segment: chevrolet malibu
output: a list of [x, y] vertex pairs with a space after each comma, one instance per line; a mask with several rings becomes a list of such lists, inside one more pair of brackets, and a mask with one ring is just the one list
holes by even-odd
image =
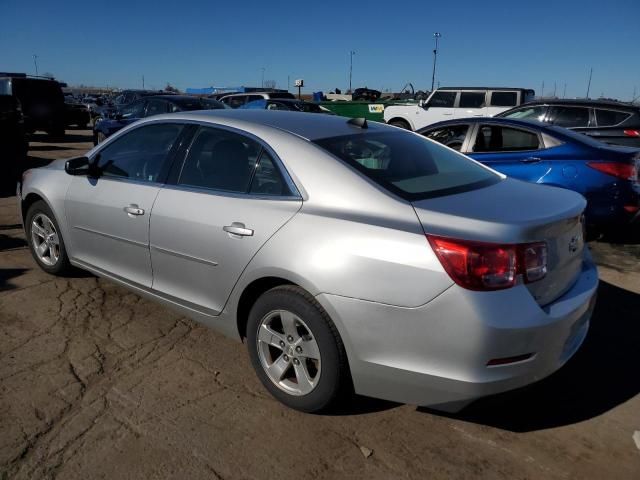
[[27, 171], [19, 188], [21, 213], [33, 258], [45, 272], [60, 275], [77, 266], [165, 304], [233, 338], [244, 341], [259, 379], [275, 398], [293, 408], [313, 413], [330, 407], [350, 392], [455, 412], [477, 398], [530, 384], [556, 371], [577, 351], [586, 336], [597, 287], [597, 272], [583, 241], [583, 197], [571, 191], [512, 180], [454, 151], [408, 131], [359, 119], [274, 111], [211, 111], [161, 115], [130, 125], [82, 157]]

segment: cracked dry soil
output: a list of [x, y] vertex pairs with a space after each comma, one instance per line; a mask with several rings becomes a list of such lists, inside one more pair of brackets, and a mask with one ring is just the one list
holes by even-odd
[[[16, 199], [8, 194], [0, 200], [0, 479], [175, 478], [251, 479], [274, 478], [355, 479], [426, 478], [569, 479], [640, 479], [640, 452], [633, 443], [632, 433], [640, 428], [640, 380], [637, 351], [640, 340], [640, 271], [636, 249], [615, 248], [593, 245], [598, 261], [625, 267], [614, 271], [604, 267], [603, 282], [590, 336], [582, 350], [562, 371], [525, 391], [480, 402], [464, 413], [448, 417], [425, 409], [359, 398], [333, 416], [304, 415], [282, 407], [265, 392], [251, 369], [244, 347], [107, 281], [83, 274], [70, 278], [54, 278], [38, 270], [27, 249], [16, 212]], [[62, 152], [35, 141], [38, 157], [30, 157], [31, 162], [70, 156], [88, 149], [89, 132], [73, 131], [76, 142], [65, 143]]]

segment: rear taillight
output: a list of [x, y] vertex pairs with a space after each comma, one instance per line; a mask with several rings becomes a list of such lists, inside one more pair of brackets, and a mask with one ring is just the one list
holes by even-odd
[[633, 137], [640, 137], [640, 130], [634, 129], [625, 129], [624, 131], [624, 135], [626, 136]]
[[587, 165], [592, 168], [606, 174], [625, 180], [636, 180], [638, 176], [637, 168], [635, 164], [631, 164], [615, 162], [588, 162]]
[[547, 243], [541, 242], [522, 244], [497, 244], [476, 242], [428, 235], [426, 236], [444, 268], [450, 276], [458, 285], [471, 290], [498, 290], [513, 287], [516, 283], [518, 274], [522, 274], [525, 283], [541, 280], [547, 274]]

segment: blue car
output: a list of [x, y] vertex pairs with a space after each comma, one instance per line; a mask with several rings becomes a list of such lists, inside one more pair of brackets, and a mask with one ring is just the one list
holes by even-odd
[[482, 117], [452, 120], [433, 124], [418, 131], [422, 135], [456, 150], [508, 176], [526, 181], [565, 188], [581, 193], [587, 200], [588, 204], [585, 213], [587, 225], [598, 228], [630, 223], [640, 218], [640, 189], [639, 180], [640, 149], [608, 145], [581, 134], [560, 127], [552, 126], [533, 121]]
[[184, 111], [201, 110], [224, 109], [229, 108], [224, 104], [216, 100], [211, 99], [180, 95], [156, 95], [154, 96], [146, 96], [117, 109], [116, 112], [112, 113], [110, 118], [103, 118], [97, 121], [94, 126], [94, 145], [97, 145], [116, 132], [126, 126], [140, 119], [154, 115]]

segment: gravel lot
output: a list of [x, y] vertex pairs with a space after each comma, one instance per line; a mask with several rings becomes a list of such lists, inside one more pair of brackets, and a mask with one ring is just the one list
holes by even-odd
[[[425, 409], [360, 398], [333, 416], [304, 415], [283, 407], [265, 392], [251, 369], [245, 347], [104, 280], [86, 274], [64, 279], [52, 277], [39, 270], [30, 256], [16, 212], [16, 198], [6, 191], [0, 199], [0, 479], [78, 478], [141, 479], [168, 478], [241, 478], [388, 479], [395, 478], [604, 479], [640, 479], [640, 450], [631, 437], [640, 426], [640, 235], [592, 243], [602, 281], [591, 331], [581, 351], [557, 374], [525, 390], [484, 400], [455, 416], [446, 416]], [[90, 146], [90, 131], [69, 131], [65, 143], [42, 143], [47, 137], [36, 135], [31, 144], [29, 165], [42, 165], [53, 159], [84, 153]]]

